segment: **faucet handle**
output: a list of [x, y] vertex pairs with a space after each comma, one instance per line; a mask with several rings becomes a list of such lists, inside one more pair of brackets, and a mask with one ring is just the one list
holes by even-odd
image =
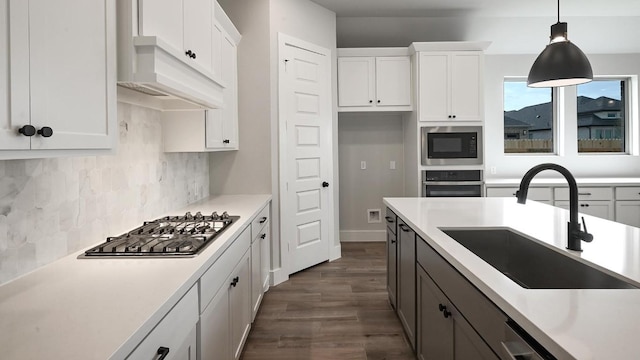
[[580, 234], [583, 241], [587, 242], [591, 242], [593, 239], [593, 235], [589, 233], [588, 232], [585, 219], [583, 218], [585, 217], [581, 217], [582, 221], [582, 225], [584, 229], [584, 232], [581, 231]]

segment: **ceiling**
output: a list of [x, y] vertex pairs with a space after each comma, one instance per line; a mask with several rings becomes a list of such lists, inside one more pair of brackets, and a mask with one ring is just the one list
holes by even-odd
[[[556, 16], [557, 2], [553, 0], [311, 0], [314, 2], [336, 13], [337, 17], [452, 17], [467, 16], [490, 17], [523, 17]], [[598, 17], [620, 16], [629, 17], [640, 16], [640, 0], [611, 0], [605, 1], [583, 0], [562, 0], [560, 4], [561, 17], [565, 15], [571, 17], [581, 16]]]

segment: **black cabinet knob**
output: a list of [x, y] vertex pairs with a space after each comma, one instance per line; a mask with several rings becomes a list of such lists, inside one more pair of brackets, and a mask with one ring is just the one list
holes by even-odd
[[230, 285], [233, 287], [236, 287], [239, 281], [239, 277], [235, 276], [237, 277], [234, 277]]
[[400, 224], [398, 225], [400, 229], [404, 232], [409, 232], [412, 230], [409, 228], [404, 224]]
[[230, 142], [230, 140], [228, 139], [224, 139], [223, 142], [225, 144], [229, 144]]
[[35, 127], [31, 125], [25, 125], [18, 130], [19, 133], [29, 137], [35, 135], [36, 131]]
[[451, 119], [453, 117], [450, 115], [448, 115], [448, 118]]
[[185, 50], [185, 55], [191, 58], [193, 53], [191, 50], [187, 50], [186, 52]]
[[381, 100], [377, 100], [377, 103], [381, 103]]
[[161, 360], [165, 359], [168, 355], [170, 350], [168, 347], [159, 347], [156, 354], [161, 356], [157, 358], [157, 360]]
[[267, 217], [262, 217], [259, 222], [261, 224], [265, 223], [267, 221]]
[[191, 57], [192, 59], [196, 59], [196, 54], [197, 53], [193, 52]]
[[446, 318], [450, 317], [452, 315], [451, 312], [448, 311], [446, 306], [440, 303], [438, 307], [439, 311], [443, 312], [443, 316]]
[[389, 216], [385, 216], [386, 221], [390, 223], [393, 223], [394, 222], [393, 218]]
[[322, 183], [322, 187], [327, 188], [325, 187], [329, 187], [329, 183], [325, 181], [323, 182]]
[[454, 115], [451, 117], [455, 119], [456, 117], [456, 115]]
[[53, 133], [53, 132], [52, 128], [48, 127], [41, 127], [36, 133], [44, 137], [51, 137]]
[[373, 100], [369, 100], [369, 103], [373, 103]]
[[392, 239], [391, 240], [391, 244], [395, 244], [396, 242], [396, 240]]
[[266, 232], [264, 235], [263, 233], [260, 237], [261, 239], [265, 239], [266, 237]]

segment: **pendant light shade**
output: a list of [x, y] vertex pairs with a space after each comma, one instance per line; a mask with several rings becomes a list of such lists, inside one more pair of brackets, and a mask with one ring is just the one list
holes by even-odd
[[558, 3], [558, 22], [551, 26], [551, 41], [536, 59], [530, 70], [527, 82], [529, 87], [556, 87], [582, 84], [593, 80], [593, 72], [590, 64], [585, 54], [574, 44], [569, 41], [567, 37], [567, 22], [559, 22], [559, 0]]

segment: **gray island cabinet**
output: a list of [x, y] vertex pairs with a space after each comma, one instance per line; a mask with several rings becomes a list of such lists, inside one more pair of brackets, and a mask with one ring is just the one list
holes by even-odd
[[[640, 229], [589, 215], [583, 214], [594, 241], [582, 244], [582, 252], [566, 249], [570, 214], [567, 210], [535, 201], [519, 204], [512, 198], [403, 198], [383, 198], [388, 213], [397, 216], [397, 314], [419, 359], [629, 359], [638, 357], [637, 341], [640, 295], [640, 258], [637, 254], [640, 241]], [[520, 281], [511, 279], [508, 269], [492, 266], [483, 256], [483, 251], [498, 251], [484, 235], [499, 232], [520, 234], [520, 241], [530, 241], [533, 247], [546, 250], [545, 257], [531, 252], [528, 271], [545, 274], [555, 258], [562, 258], [562, 266], [553, 273], [570, 280], [560, 284], [546, 280], [531, 287]], [[571, 272], [571, 264], [586, 268], [619, 282], [612, 286], [582, 279], [591, 272]], [[463, 243], [455, 241], [453, 234], [462, 242], [459, 233], [468, 233]], [[412, 299], [414, 306], [412, 315], [408, 306]], [[480, 242], [469, 248], [469, 242]]]

